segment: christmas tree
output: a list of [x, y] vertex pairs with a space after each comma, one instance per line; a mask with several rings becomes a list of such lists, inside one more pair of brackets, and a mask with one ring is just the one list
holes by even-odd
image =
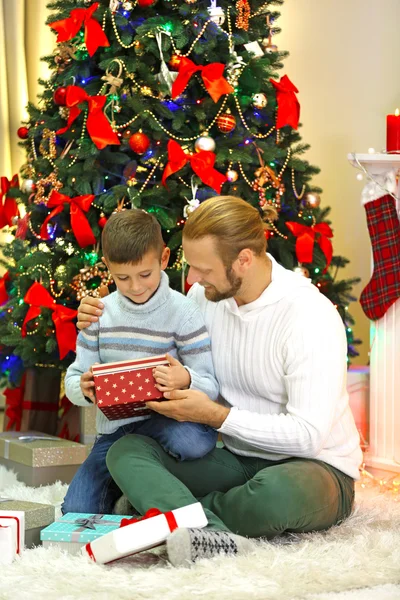
[[298, 133], [300, 109], [297, 89], [288, 76], [279, 73], [285, 53], [275, 46], [279, 0], [164, 0], [99, 0], [58, 0], [50, 3], [49, 25], [58, 37], [55, 52], [46, 59], [53, 71], [49, 81], [41, 81], [43, 91], [38, 106], [28, 105], [30, 119], [17, 131], [28, 156], [19, 178], [2, 178], [1, 227], [9, 227], [14, 239], [3, 250], [6, 273], [1, 281], [0, 369], [10, 388], [18, 388], [25, 369], [43, 365], [63, 370], [74, 360], [76, 307], [86, 293], [97, 295], [101, 283], [110, 283], [101, 260], [100, 234], [109, 215], [116, 210], [141, 208], [156, 214], [173, 257], [169, 271], [172, 286], [181, 290], [184, 279], [181, 239], [186, 216], [202, 201], [217, 194], [237, 195], [259, 208], [269, 223], [268, 250], [286, 268], [295, 270], [312, 280], [337, 307], [347, 332], [349, 357], [357, 355], [351, 327], [354, 322], [347, 310], [355, 280], [338, 280], [337, 273], [349, 261], [332, 253], [332, 231], [327, 217], [330, 209], [320, 207], [320, 190], [311, 184], [318, 169], [302, 157], [308, 148]]

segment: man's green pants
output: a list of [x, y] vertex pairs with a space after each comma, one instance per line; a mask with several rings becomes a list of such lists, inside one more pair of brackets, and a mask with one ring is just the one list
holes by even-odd
[[151, 438], [134, 434], [123, 437], [110, 448], [107, 457], [107, 466], [115, 482], [140, 514], [144, 514], [148, 509], [154, 507], [164, 512], [200, 501], [204, 508], [211, 528], [228, 531], [245, 536], [271, 538], [284, 532], [306, 532], [324, 530], [346, 518], [351, 512], [354, 499], [354, 480], [336, 469], [320, 461], [308, 459], [293, 458], [278, 462], [236, 455], [225, 448], [217, 448], [203, 458], [191, 461], [179, 462], [167, 453]]

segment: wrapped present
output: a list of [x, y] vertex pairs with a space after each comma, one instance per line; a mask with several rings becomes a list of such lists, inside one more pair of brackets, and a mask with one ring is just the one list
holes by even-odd
[[82, 549], [82, 553], [96, 562], [103, 564], [158, 546], [164, 543], [171, 532], [178, 528], [204, 528], [208, 522], [201, 503], [195, 503], [190, 505], [164, 513], [156, 509], [150, 509], [141, 519], [128, 519], [121, 521], [121, 527], [85, 545]]
[[24, 513], [25, 541], [25, 548], [31, 548], [41, 544], [40, 537], [41, 530], [54, 522], [55, 516], [55, 507], [51, 505], [11, 499], [12, 498], [0, 497], [0, 515], [3, 510], [8, 511], [16, 511]]
[[97, 407], [95, 405], [87, 407], [80, 408], [80, 442], [84, 444], [92, 446], [95, 441], [97, 433], [96, 424], [96, 417]]
[[55, 545], [66, 550], [71, 554], [77, 554], [83, 546], [112, 531], [119, 528], [122, 520], [132, 518], [128, 516], [116, 515], [108, 515], [85, 513], [67, 513], [41, 532], [40, 536], [44, 547]]
[[0, 506], [0, 564], [10, 564], [15, 559], [17, 555], [21, 554], [24, 548], [24, 512], [18, 511], [3, 511]]
[[97, 406], [109, 420], [115, 420], [150, 414], [150, 410], [145, 407], [145, 402], [152, 400], [163, 400], [163, 394], [156, 388], [152, 370], [157, 366], [169, 364], [165, 356], [156, 356], [156, 357], [93, 365], [92, 369], [94, 378], [97, 402]]
[[30, 432], [10, 432], [0, 433], [0, 464], [16, 472], [19, 480], [31, 486], [36, 486], [50, 484], [58, 480], [69, 484], [77, 469], [87, 457], [87, 447], [82, 444], [36, 432], [31, 430]]
[[29, 431], [33, 430], [55, 435], [57, 430], [59, 400], [60, 396], [61, 372], [58, 368], [46, 368], [37, 367], [26, 370], [26, 376], [24, 393], [22, 405], [22, 412], [21, 431]]
[[77, 442], [81, 442], [80, 425], [80, 413], [81, 409], [79, 406], [72, 404], [65, 394], [60, 401], [59, 419], [58, 422], [56, 435], [61, 438]]
[[347, 375], [347, 389], [349, 396], [349, 404], [353, 414], [357, 428], [359, 432], [362, 446], [367, 446], [369, 439], [369, 393], [370, 389], [369, 382], [369, 367], [365, 366], [355, 366], [349, 368]]

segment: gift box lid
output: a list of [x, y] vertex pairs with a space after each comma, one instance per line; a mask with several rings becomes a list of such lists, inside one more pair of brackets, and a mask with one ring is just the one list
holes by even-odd
[[25, 530], [48, 526], [50, 523], [54, 522], [55, 516], [55, 507], [51, 505], [30, 502], [26, 501], [16, 500], [0, 496], [0, 514], [2, 510], [7, 511], [21, 511], [25, 513]]
[[0, 457], [33, 467], [43, 467], [69, 465], [81, 464], [87, 457], [87, 448], [85, 445], [34, 431], [22, 432], [14, 432], [8, 432], [0, 433]]
[[130, 370], [142, 369], [151, 367], [152, 368], [162, 365], [169, 365], [165, 355], [160, 355], [158, 356], [127, 360], [101, 364], [92, 366], [93, 375], [96, 376], [101, 375], [105, 375], [111, 372], [120, 372]]
[[132, 516], [116, 515], [107, 515], [88, 513], [68, 513], [41, 531], [41, 541], [68, 542], [78, 542], [87, 543], [96, 539], [120, 527], [121, 520], [126, 518], [131, 520]]

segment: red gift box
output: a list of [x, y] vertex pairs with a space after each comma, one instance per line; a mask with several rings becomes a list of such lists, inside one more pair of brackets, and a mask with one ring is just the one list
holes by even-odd
[[94, 377], [96, 398], [98, 407], [110, 421], [151, 414], [149, 409], [143, 403], [152, 400], [163, 400], [163, 394], [155, 386], [155, 381], [152, 372], [155, 367], [160, 365], [169, 366], [165, 355], [148, 358], [93, 365], [92, 369]]

